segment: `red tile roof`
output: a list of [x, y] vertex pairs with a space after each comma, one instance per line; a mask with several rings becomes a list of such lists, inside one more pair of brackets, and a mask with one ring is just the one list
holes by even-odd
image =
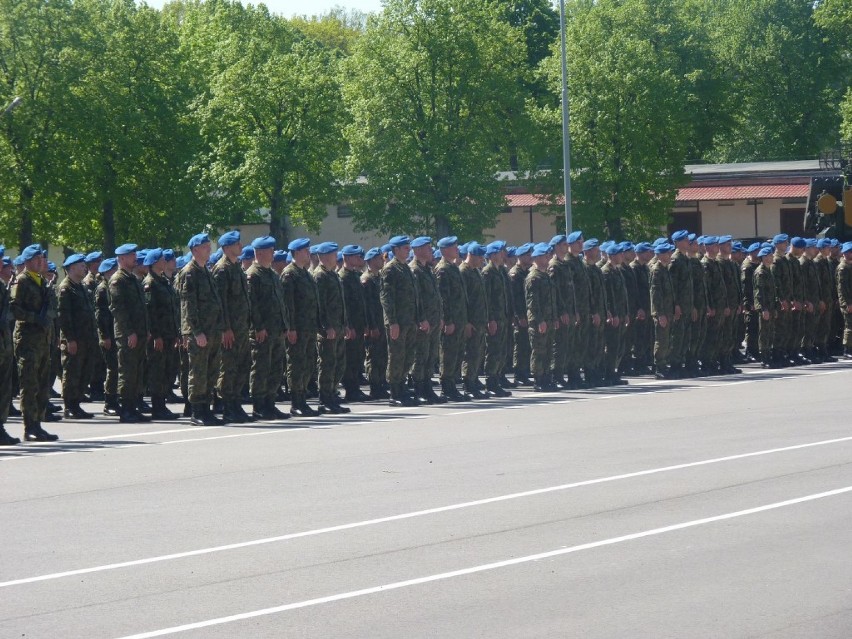
[[561, 206], [563, 201], [563, 196], [556, 196], [553, 203], [550, 201], [548, 196], [537, 194], [509, 194], [505, 196], [508, 207], [525, 207], [548, 206]]
[[809, 193], [809, 184], [776, 184], [771, 185], [720, 186], [709, 187], [688, 187], [680, 189], [677, 196], [677, 201], [737, 200], [798, 198], [807, 197]]

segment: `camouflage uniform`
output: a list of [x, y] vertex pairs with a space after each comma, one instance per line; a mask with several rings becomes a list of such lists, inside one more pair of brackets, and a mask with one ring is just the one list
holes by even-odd
[[[91, 378], [89, 382], [90, 391], [94, 399], [95, 397], [103, 394], [106, 374], [106, 362], [99, 348], [94, 359], [94, 366]], [[89, 292], [94, 303], [96, 296], [96, 291], [102, 279], [97, 273], [88, 273], [83, 281], [83, 285]]]
[[786, 257], [789, 263], [791, 300], [800, 304], [801, 306], [800, 310], [791, 312], [790, 331], [787, 341], [786, 348], [789, 353], [795, 357], [798, 353], [803, 338], [806, 312], [804, 307], [805, 295], [801, 265], [798, 258], [790, 251]]
[[461, 265], [460, 270], [465, 290], [467, 294], [467, 315], [468, 323], [473, 327], [470, 337], [466, 339], [462, 374], [468, 391], [473, 392], [481, 368], [487, 322], [488, 310], [485, 295], [485, 290], [480, 271], [466, 262]]
[[[418, 328], [422, 313], [416, 284], [411, 270], [407, 264], [397, 259], [393, 259], [382, 268], [380, 299], [382, 304], [384, 320], [388, 343], [388, 356], [387, 377], [391, 390], [391, 403], [406, 402], [406, 396], [403, 390], [403, 385], [413, 364]], [[397, 339], [392, 339], [391, 328], [395, 324], [399, 330]]]
[[[272, 268], [262, 266], [257, 261], [249, 267], [246, 273], [250, 330], [251, 369], [250, 376], [250, 391], [257, 415], [264, 418], [263, 411], [272, 409], [284, 373], [285, 357], [285, 333], [290, 325], [290, 319], [285, 300], [284, 287], [280, 277]], [[258, 340], [257, 333], [267, 331], [266, 337], [262, 342]]]
[[[778, 316], [774, 326], [774, 341], [773, 348], [777, 349], [779, 356], [784, 357], [790, 354], [789, 347], [792, 328], [792, 317], [793, 313], [789, 305], [792, 299], [792, 278], [789, 261], [785, 256], [775, 253], [771, 267], [776, 286], [776, 296], [779, 302]], [[786, 311], [782, 305], [788, 305]]]
[[[606, 293], [603, 274], [599, 266], [593, 263], [585, 262], [586, 271], [589, 277], [590, 289], [590, 315], [600, 315], [601, 321], [598, 326], [590, 324], [586, 349], [586, 381], [593, 385], [598, 384], [602, 379], [602, 370], [605, 342], [604, 335], [607, 310], [606, 301]], [[591, 380], [588, 378], [591, 370]]]
[[629, 317], [628, 297], [621, 270], [611, 262], [607, 262], [602, 269], [606, 299], [607, 314], [620, 320], [617, 327], [607, 322], [604, 333], [606, 349], [604, 357], [604, 377], [611, 382], [618, 378], [618, 371], [625, 351], [626, 321]]
[[[678, 290], [674, 286], [674, 278], [684, 276], [679, 269], [684, 266], [683, 261], [680, 267], [672, 270], [671, 265], [674, 260], [674, 255], [668, 267], [656, 259], [650, 263], [649, 276], [651, 317], [653, 318], [655, 339], [653, 352], [654, 358], [654, 363], [657, 373], [664, 373], [666, 368], [670, 365], [674, 343], [672, 336], [674, 326], [678, 324], [684, 324], [691, 319], [683, 316], [680, 322], [673, 321]], [[662, 326], [659, 320], [660, 316], [665, 316], [667, 320], [666, 327]], [[691, 280], [686, 283], [691, 287]], [[680, 285], [685, 285], [682, 279]]]
[[[554, 255], [548, 266], [548, 272], [554, 282], [557, 296], [557, 307], [560, 323], [554, 337], [555, 344], [553, 356], [552, 369], [554, 379], [558, 382], [563, 379], [568, 370], [571, 347], [572, 329], [574, 325], [576, 316], [576, 306], [574, 290], [573, 271], [565, 262]], [[564, 321], [567, 315], [568, 322]]]
[[435, 367], [438, 362], [440, 346], [441, 322], [443, 313], [441, 297], [436, 276], [429, 265], [422, 265], [415, 259], [410, 266], [418, 291], [418, 297], [420, 301], [422, 318], [429, 322], [430, 328], [428, 332], [418, 330], [415, 342], [415, 355], [413, 363], [412, 374], [414, 382], [422, 385], [429, 383], [429, 388], [420, 389], [429, 399], [433, 400], [430, 380]]
[[[557, 296], [553, 281], [547, 272], [539, 270], [534, 264], [530, 269], [525, 282], [525, 302], [531, 351], [530, 369], [535, 380], [537, 387], [541, 388], [549, 382], [554, 336], [554, 323], [558, 321]], [[544, 333], [540, 332], [539, 327], [540, 323], [546, 323], [546, 329]]]
[[459, 267], [443, 258], [436, 267], [435, 272], [439, 290], [441, 295], [443, 320], [445, 326], [454, 325], [454, 331], [450, 336], [442, 331], [440, 341], [440, 377], [443, 387], [455, 384], [464, 354], [464, 339], [465, 328], [468, 322], [467, 305], [467, 295]]
[[673, 314], [668, 316], [670, 324], [669, 329], [670, 347], [667, 352], [666, 363], [677, 369], [683, 367], [686, 363], [691, 337], [693, 303], [694, 290], [689, 256], [677, 249], [672, 255], [668, 268], [674, 295], [674, 307], [680, 307], [681, 314], [680, 319], [675, 320]]
[[717, 259], [725, 288], [725, 308], [730, 310], [729, 316], [722, 318], [719, 335], [720, 359], [722, 366], [726, 368], [730, 368], [733, 351], [738, 348], [736, 341], [737, 334], [736, 327], [737, 314], [742, 296], [740, 289], [740, 272], [735, 262], [720, 255]]
[[[650, 278], [649, 267], [638, 259], [634, 259], [629, 266], [634, 272], [636, 283], [636, 312], [632, 319], [634, 340], [633, 345], [633, 350], [637, 365], [641, 367], [649, 367], [652, 357], [652, 345], [654, 341], [654, 337], [652, 333], [653, 325], [651, 321], [650, 306]], [[639, 311], [644, 312], [645, 320], [637, 319]]]
[[830, 263], [829, 259], [819, 253], [813, 260], [816, 268], [819, 282], [820, 300], [824, 305], [824, 309], [821, 313], [817, 308], [817, 319], [814, 334], [814, 342], [822, 355], [827, 356], [829, 352], [829, 343], [831, 327], [831, 319], [836, 309], [832, 292], [834, 285]]
[[[115, 343], [117, 350], [118, 376], [118, 392], [121, 398], [124, 413], [133, 412], [139, 396], [143, 393], [143, 372], [149, 328], [144, 291], [142, 285], [132, 272], [124, 269], [119, 269], [110, 279], [108, 286], [109, 309], [113, 317]], [[132, 349], [128, 344], [128, 336], [136, 334], [136, 346]]]
[[364, 333], [367, 327], [367, 314], [365, 296], [361, 280], [361, 272], [345, 268], [340, 268], [338, 274], [342, 284], [348, 327], [354, 331], [354, 336], [345, 341], [345, 369], [342, 377], [343, 385], [346, 390], [348, 400], [362, 400], [367, 398], [360, 393], [360, 377], [365, 358]]
[[497, 378], [502, 375], [505, 366], [510, 324], [509, 311], [509, 293], [501, 268], [490, 262], [482, 269], [482, 282], [485, 293], [484, 297], [487, 310], [487, 321], [496, 323], [496, 332], [493, 336], [486, 330], [486, 350], [484, 366], [486, 375], [490, 378]]
[[[114, 321], [110, 307], [109, 288], [109, 281], [104, 278], [98, 285], [95, 292], [95, 313], [101, 347], [101, 351], [105, 366], [105, 375], [104, 388], [105, 400], [109, 402], [111, 408], [115, 408], [118, 392], [118, 363], [117, 354], [118, 350], [114, 332]], [[109, 349], [104, 345], [109, 342]]]
[[[754, 313], [757, 317], [759, 329], [757, 340], [759, 354], [764, 364], [769, 364], [774, 338], [775, 317], [778, 311], [777, 285], [771, 268], [760, 264], [754, 271], [752, 286], [753, 294], [753, 303]], [[762, 317], [763, 310], [770, 314], [768, 320]]]
[[287, 376], [289, 389], [294, 400], [298, 398], [306, 401], [308, 385], [315, 373], [317, 362], [317, 335], [320, 331], [318, 297], [317, 285], [310, 272], [294, 263], [290, 263], [285, 269], [281, 277], [283, 285], [284, 300], [291, 322], [291, 328], [297, 335], [295, 343], [286, 342], [287, 360]]
[[[79, 404], [92, 378], [96, 358], [100, 357], [93, 301], [88, 290], [82, 283], [75, 284], [67, 276], [60, 285], [58, 291], [59, 320], [62, 342], [62, 394], [67, 408], [79, 408]], [[70, 340], [76, 342], [76, 354], [72, 355], [67, 351]]]
[[[217, 286], [208, 270], [193, 259], [183, 268], [180, 288], [182, 331], [187, 343], [189, 364], [188, 379], [188, 399], [191, 404], [208, 406], [220, 372], [221, 340], [224, 327], [222, 305]], [[208, 344], [203, 348], [198, 346], [197, 337], [204, 333]]]
[[838, 293], [838, 303], [844, 320], [843, 344], [846, 355], [852, 354], [852, 313], [848, 310], [852, 303], [852, 263], [845, 258], [842, 258], [838, 266], [836, 272], [836, 286]]
[[6, 423], [12, 398], [14, 354], [10, 324], [12, 318], [10, 304], [10, 291], [3, 280], [0, 280], [0, 428]]
[[365, 338], [366, 358], [366, 370], [371, 392], [371, 396], [375, 399], [385, 394], [384, 387], [386, 383], [387, 355], [387, 338], [385, 332], [381, 302], [381, 273], [368, 271], [361, 278], [364, 293], [367, 323], [367, 327], [371, 333], [378, 333], [376, 337]]
[[571, 382], [576, 385], [581, 381], [579, 370], [587, 366], [586, 347], [591, 326], [590, 299], [591, 291], [588, 273], [580, 257], [568, 253], [565, 258], [564, 263], [572, 275], [574, 298], [574, 309], [579, 318], [579, 323], [575, 324], [571, 332], [571, 344], [568, 355], [567, 373]]
[[[342, 283], [335, 270], [328, 269], [321, 264], [314, 272], [314, 278], [317, 284], [320, 334], [318, 379], [320, 396], [320, 402], [327, 407], [336, 404], [336, 389], [342, 378], [346, 363], [346, 352], [344, 342], [344, 331], [348, 323]], [[335, 337], [330, 339], [325, 335], [328, 329], [335, 330]]]
[[[143, 281], [151, 337], [147, 349], [149, 380], [152, 401], [164, 403], [166, 396], [171, 389], [171, 380], [168, 373], [171, 360], [176, 347], [176, 342], [180, 336], [179, 315], [178, 309], [180, 304], [179, 298], [165, 275], [158, 275], [151, 271]], [[162, 340], [163, 347], [161, 351], [156, 351], [154, 341], [156, 339]]]
[[14, 332], [14, 349], [18, 364], [21, 398], [20, 403], [26, 432], [39, 429], [49, 398], [51, 323], [49, 294], [42, 276], [26, 271], [17, 277], [11, 291], [11, 310], [17, 322]]
[[515, 375], [515, 381], [528, 379], [530, 375], [530, 356], [531, 352], [530, 337], [527, 325], [525, 291], [525, 281], [530, 271], [518, 263], [509, 272], [510, 285], [509, 292], [512, 302], [514, 335], [513, 344], [514, 342], [513, 364]]
[[239, 260], [232, 262], [224, 254], [212, 268], [213, 279], [217, 287], [222, 305], [224, 331], [232, 331], [234, 338], [231, 348], [222, 348], [220, 370], [217, 386], [218, 392], [223, 401], [235, 403], [240, 401], [243, 390], [249, 382], [249, 377], [252, 365], [252, 349], [249, 341], [250, 319], [250, 304], [246, 272], [241, 267]]
[[718, 368], [723, 345], [721, 332], [723, 328], [724, 312], [727, 302], [727, 291], [720, 267], [719, 262], [707, 255], [702, 260], [702, 265], [704, 269], [707, 295], [708, 309], [715, 310], [715, 316], [707, 318], [707, 326], [702, 351], [701, 360], [704, 365], [712, 370]]
[[760, 353], [758, 340], [759, 334], [759, 313], [754, 310], [754, 274], [761, 261], [746, 258], [741, 269], [741, 283], [742, 295], [741, 302], [744, 312], [746, 353], [753, 357], [758, 357]]
[[[802, 297], [803, 307], [801, 312], [802, 316], [802, 323], [801, 340], [797, 346], [811, 356], [815, 343], [815, 336], [819, 314], [819, 305], [821, 298], [819, 270], [812, 259], [804, 252], [799, 260], [802, 283]], [[806, 309], [804, 303], [811, 303], [811, 310]]]
[[703, 350], [708, 321], [707, 312], [708, 306], [707, 299], [706, 276], [703, 265], [702, 260], [697, 257], [690, 257], [691, 278], [693, 285], [693, 305], [697, 313], [696, 321], [692, 323], [687, 360], [687, 364], [693, 374], [698, 371], [698, 359]]

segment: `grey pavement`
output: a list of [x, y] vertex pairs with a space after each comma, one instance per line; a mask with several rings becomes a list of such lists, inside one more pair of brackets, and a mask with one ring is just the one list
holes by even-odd
[[807, 638], [852, 637], [852, 432], [849, 413], [852, 364], [840, 363], [773, 371], [747, 368], [744, 375], [672, 382], [633, 378], [627, 387], [548, 394], [517, 393], [510, 399], [402, 409], [376, 404], [355, 404], [351, 415], [232, 427], [192, 427], [186, 422], [123, 425], [112, 419], [49, 424], [61, 442], [0, 449], [0, 637], [95, 638], [138, 636], [215, 637], [348, 637]]

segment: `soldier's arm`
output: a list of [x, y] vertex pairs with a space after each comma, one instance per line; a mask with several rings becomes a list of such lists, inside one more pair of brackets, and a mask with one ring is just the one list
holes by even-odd
[[196, 277], [188, 271], [184, 276], [180, 294], [182, 303], [181, 306], [184, 318], [189, 327], [191, 334], [196, 337], [203, 333], [201, 329], [198, 314], [198, 310], [199, 304]]
[[265, 307], [268, 302], [268, 296], [265, 291], [261, 277], [257, 273], [250, 275], [247, 279], [247, 286], [249, 295], [250, 307], [250, 316], [252, 328], [256, 332], [266, 330], [266, 318]]
[[[443, 300], [450, 300], [451, 294], [449, 278], [445, 269], [436, 269], [436, 276], [439, 292], [443, 302]], [[446, 303], [442, 303], [442, 318], [445, 324], [454, 324], [454, 319], [451, 314], [452, 304]]]
[[388, 269], [381, 279], [381, 286], [380, 297], [383, 310], [385, 323], [389, 325], [397, 324], [397, 317], [393, 289], [395, 285], [395, 278], [392, 274], [394, 270]]
[[212, 275], [214, 283], [218, 291], [221, 303], [223, 323], [225, 332], [232, 330], [229, 306], [229, 296], [228, 294], [230, 286], [230, 268], [218, 268], [213, 271]]
[[75, 326], [74, 309], [74, 293], [69, 286], [60, 286], [58, 293], [58, 308], [59, 314], [58, 318], [60, 330], [63, 337], [68, 341], [76, 341], [78, 337], [77, 332], [77, 327]]

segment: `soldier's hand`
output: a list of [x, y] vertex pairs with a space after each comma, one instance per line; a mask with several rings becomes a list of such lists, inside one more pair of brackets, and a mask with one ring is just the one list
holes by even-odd
[[256, 332], [255, 335], [255, 341], [259, 344], [264, 343], [268, 336], [268, 332], [265, 328], [261, 330]]
[[76, 341], [72, 340], [66, 342], [66, 350], [69, 355], [76, 355], [78, 347]]
[[153, 346], [154, 350], [158, 352], [162, 352], [164, 348], [164, 343], [162, 338], [155, 338], [153, 341]]
[[764, 321], [768, 321], [770, 318], [770, 313], [768, 310], [764, 310], [762, 313], [762, 317]]
[[595, 327], [599, 327], [601, 323], [601, 318], [600, 314], [595, 313], [597, 314], [592, 315], [592, 322]]
[[826, 302], [820, 301], [819, 304], [819, 310], [822, 315], [825, 311], [826, 311], [827, 307], [825, 303]]
[[797, 311], [801, 310], [801, 306], [799, 302], [798, 301], [794, 301], [791, 303], [791, 307], [793, 311]]
[[472, 336], [473, 332], [473, 325], [469, 323], [465, 325], [464, 334], [465, 338], [469, 338]]
[[708, 318], [712, 318], [715, 317], [716, 313], [715, 309], [711, 308], [708, 308], [707, 312], [707, 316]]
[[814, 311], [814, 306], [811, 302], [807, 302], [805, 307], [807, 312], [809, 313], [813, 313]]
[[731, 315], [731, 309], [726, 307], [724, 310], [723, 315], [724, 313], [724, 317], [730, 317]]
[[852, 313], [852, 304], [848, 304], [846, 307], [846, 312], [848, 313]]
[[643, 321], [646, 319], [646, 315], [644, 310], [640, 308], [637, 312], [636, 317], [637, 321]]
[[660, 326], [660, 327], [665, 328], [668, 326], [668, 320], [667, 316], [663, 315], [659, 315], [661, 316], [658, 316], [657, 321]]
[[559, 329], [560, 325], [559, 320], [554, 320], [552, 326], [552, 328], [554, 331]]
[[677, 321], [681, 318], [682, 314], [682, 311], [680, 306], [679, 305], [675, 305], [674, 314], [674, 320]]
[[450, 336], [454, 334], [455, 330], [455, 324], [453, 323], [448, 323], [450, 324], [445, 324], [444, 327], [443, 331], [445, 335]]
[[297, 332], [294, 330], [289, 330], [287, 331], [286, 332], [286, 338], [288, 342], [292, 345], [296, 344], [297, 340]]
[[371, 329], [370, 332], [370, 337], [375, 340], [379, 339], [379, 338], [381, 334], [379, 329]]
[[196, 343], [199, 348], [205, 348], [208, 342], [205, 333], [200, 333], [195, 338]]
[[787, 311], [789, 308], [788, 302], [786, 301], [782, 301], [781, 300], [780, 305], [782, 311]]
[[538, 330], [539, 334], [546, 334], [547, 330], [547, 323], [545, 322], [540, 322], [538, 326]]
[[391, 324], [389, 327], [389, 335], [391, 340], [395, 341], [399, 338], [400, 332], [400, 328], [398, 324]]
[[691, 312], [691, 321], [694, 322], [698, 321], [698, 310], [694, 308], [693, 308]]
[[429, 332], [431, 328], [430, 324], [428, 320], [424, 320], [418, 324], [418, 328], [422, 331], [427, 333]]
[[356, 334], [355, 330], [351, 328], [347, 328], [345, 332], [345, 339], [350, 340], [352, 340], [356, 338]]
[[560, 320], [563, 325], [567, 326], [569, 322], [569, 316], [566, 312], [560, 316]]
[[103, 349], [107, 350], [111, 350], [112, 346], [112, 340], [108, 338], [101, 340], [100, 344]]
[[519, 317], [518, 323], [519, 327], [524, 328], [528, 327], [528, 322], [526, 319], [520, 318]]
[[610, 324], [613, 328], [617, 328], [619, 327], [621, 323], [621, 319], [617, 316], [613, 316], [610, 320]]
[[493, 336], [496, 335], [497, 331], [497, 322], [493, 320], [492, 320], [488, 322], [487, 328], [489, 335]]
[[326, 331], [326, 336], [325, 334], [326, 339], [330, 340], [334, 340], [337, 338], [337, 334], [334, 328], [328, 328]]
[[224, 332], [222, 336], [222, 345], [224, 349], [229, 350], [233, 347], [235, 340], [235, 336], [233, 330], [228, 329]]
[[137, 336], [135, 333], [131, 334], [127, 337], [127, 344], [129, 348], [134, 349], [136, 348], [138, 339], [137, 340]]
[[576, 314], [575, 316], [575, 320], [574, 322], [575, 326], [579, 326], [581, 322], [581, 319], [579, 314]]

